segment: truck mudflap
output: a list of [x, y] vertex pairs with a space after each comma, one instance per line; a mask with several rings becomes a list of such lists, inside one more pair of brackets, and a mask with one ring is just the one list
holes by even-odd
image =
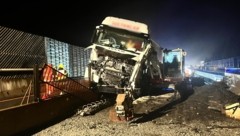
[[122, 122], [131, 120], [134, 116], [132, 115], [134, 115], [132, 102], [133, 102], [132, 98], [127, 95], [129, 94], [118, 94], [116, 100], [116, 104], [113, 110], [112, 108], [110, 111], [109, 117], [110, 115], [110, 120], [116, 122]]

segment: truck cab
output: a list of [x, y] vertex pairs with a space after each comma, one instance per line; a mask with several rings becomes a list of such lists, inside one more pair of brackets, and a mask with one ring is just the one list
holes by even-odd
[[185, 59], [186, 53], [183, 49], [177, 48], [175, 49], [170, 50], [168, 49], [164, 49], [163, 52], [163, 62], [164, 78], [166, 81], [175, 82], [180, 82], [184, 80], [185, 76], [185, 69], [184, 71], [185, 65]]
[[151, 40], [148, 31], [148, 27], [146, 24], [124, 19], [113, 17], [107, 17], [102, 21], [101, 25], [97, 26], [92, 39], [92, 44], [86, 49], [91, 49], [90, 62], [88, 68], [88, 73], [86, 74], [90, 81], [97, 86], [99, 92], [110, 93], [114, 93], [116, 94], [126, 92], [130, 92], [137, 96], [144, 93], [142, 88], [147, 85], [145, 77], [150, 76], [152, 77], [157, 75], [158, 78], [161, 78], [160, 63], [157, 58], [157, 53]]

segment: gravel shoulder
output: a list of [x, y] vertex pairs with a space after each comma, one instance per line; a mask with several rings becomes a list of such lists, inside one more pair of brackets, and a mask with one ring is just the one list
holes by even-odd
[[215, 101], [223, 105], [230, 103], [236, 102], [239, 97], [226, 90], [226, 86], [222, 83], [215, 83], [211, 85], [206, 85], [199, 87], [194, 87], [194, 93], [188, 97], [184, 100], [172, 103], [158, 109], [153, 112], [139, 116], [139, 118], [131, 123], [121, 122], [114, 122], [110, 121], [109, 116], [109, 111], [111, 107], [102, 110], [93, 115], [83, 117], [79, 115], [75, 115], [47, 128], [40, 131], [32, 135], [37, 136], [65, 135], [74, 136], [120, 136], [134, 135], [143, 136], [210, 136], [240, 136], [240, 121], [227, 117], [218, 110], [213, 110], [208, 108], [211, 101]]

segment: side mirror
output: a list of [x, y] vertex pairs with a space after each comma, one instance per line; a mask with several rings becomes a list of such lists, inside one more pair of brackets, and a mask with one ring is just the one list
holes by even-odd
[[95, 29], [93, 34], [91, 38], [91, 43], [95, 43], [93, 42], [96, 41], [96, 37], [98, 37], [97, 34], [98, 36], [98, 31], [99, 30]]

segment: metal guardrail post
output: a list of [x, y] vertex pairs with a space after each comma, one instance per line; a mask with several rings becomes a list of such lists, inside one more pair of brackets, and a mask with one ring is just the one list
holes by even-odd
[[34, 76], [33, 80], [34, 78], [34, 100], [35, 102], [39, 102], [40, 98], [40, 84], [39, 80], [40, 82], [39, 75], [39, 71], [38, 64], [35, 64], [34, 67], [33, 76]]

